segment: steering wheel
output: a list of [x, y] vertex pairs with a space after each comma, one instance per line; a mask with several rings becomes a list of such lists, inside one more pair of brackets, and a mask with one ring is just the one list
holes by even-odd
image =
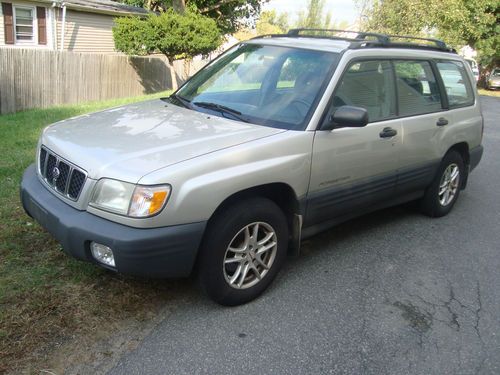
[[293, 107], [301, 116], [305, 116], [309, 110], [312, 104], [313, 103], [305, 99], [299, 98], [295, 99], [290, 102], [289, 106]]

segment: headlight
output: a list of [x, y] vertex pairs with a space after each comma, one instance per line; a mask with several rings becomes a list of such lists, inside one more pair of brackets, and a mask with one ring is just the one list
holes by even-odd
[[111, 212], [132, 217], [147, 217], [152, 216], [160, 212], [163, 208], [169, 196], [171, 187], [168, 185], [146, 186], [132, 184], [116, 180], [108, 179], [102, 179], [98, 181], [89, 204], [94, 207]]

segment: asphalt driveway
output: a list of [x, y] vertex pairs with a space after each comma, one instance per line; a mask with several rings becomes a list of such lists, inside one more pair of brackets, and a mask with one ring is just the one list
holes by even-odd
[[389, 209], [352, 221], [304, 242], [302, 256], [289, 261], [268, 292], [250, 304], [235, 308], [223, 308], [202, 297], [190, 283], [182, 284], [182, 295], [134, 350], [124, 353], [110, 374], [433, 374], [500, 374], [500, 98], [482, 97], [486, 123], [484, 142], [485, 154], [479, 167], [474, 171], [453, 212], [445, 218], [431, 219], [405, 207]]

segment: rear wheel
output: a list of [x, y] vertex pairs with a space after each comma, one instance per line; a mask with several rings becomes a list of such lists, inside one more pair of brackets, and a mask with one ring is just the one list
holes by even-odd
[[440, 217], [446, 215], [450, 212], [458, 198], [462, 184], [463, 178], [465, 178], [465, 168], [462, 156], [457, 152], [452, 150], [446, 154], [441, 163], [437, 173], [432, 183], [427, 189], [425, 194], [421, 201], [421, 207], [423, 212], [429, 216], [434, 217]]
[[230, 306], [246, 303], [256, 298], [269, 286], [284, 262], [288, 240], [288, 230], [286, 218], [282, 211], [273, 201], [262, 198], [253, 198], [230, 207], [215, 217], [209, 226], [201, 248], [199, 267], [199, 278], [202, 287], [213, 300], [221, 304]]

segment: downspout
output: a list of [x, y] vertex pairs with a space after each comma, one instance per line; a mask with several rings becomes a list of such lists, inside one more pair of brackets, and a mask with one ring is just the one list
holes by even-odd
[[61, 36], [61, 40], [60, 51], [62, 51], [64, 50], [65, 32], [66, 14], [66, 5], [63, 1], [61, 4], [62, 8], [62, 13]]
[[57, 39], [57, 12], [56, 8], [58, 7], [58, 3], [54, 1], [51, 6], [53, 10], [53, 17], [51, 18], [52, 22], [52, 32], [53, 50], [57, 51], [58, 50]]

